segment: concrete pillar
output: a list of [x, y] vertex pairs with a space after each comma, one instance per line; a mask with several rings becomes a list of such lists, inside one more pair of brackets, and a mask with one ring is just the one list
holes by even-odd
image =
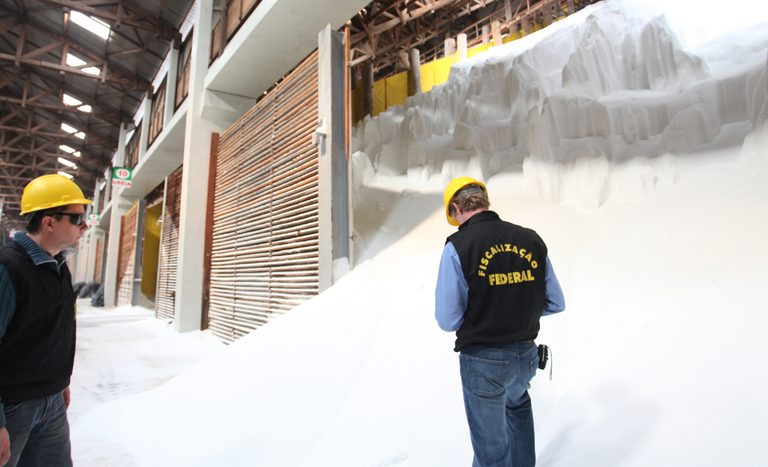
[[210, 151], [212, 127], [201, 115], [204, 101], [204, 78], [207, 73], [212, 30], [213, 0], [199, 0], [191, 48], [191, 62], [189, 88], [189, 106], [186, 118], [183, 161], [183, 176], [181, 198], [179, 252], [178, 257], [174, 328], [181, 332], [200, 330], [202, 325], [203, 283], [205, 263], [204, 259], [205, 241], [205, 218], [207, 205]]
[[86, 281], [90, 282], [94, 281], [101, 282], [101, 278], [95, 276], [97, 261], [97, 249], [98, 241], [104, 239], [105, 231], [99, 227], [91, 227], [91, 242], [89, 245], [89, 252], [88, 256], [89, 258], [86, 268]]
[[418, 94], [422, 93], [421, 78], [420, 53], [418, 49], [414, 48], [410, 50], [410, 66], [412, 82], [412, 88], [414, 94]]
[[[87, 282], [92, 282], [96, 280], [94, 277], [96, 260], [96, 249], [97, 241], [100, 237], [100, 229], [97, 227], [89, 227], [88, 233], [90, 241], [87, 248], [87, 255], [88, 259], [85, 265], [84, 278], [83, 280]], [[89, 206], [88, 214], [101, 214], [97, 212], [97, 207], [99, 206], [101, 194], [99, 187], [103, 180], [101, 179], [96, 179], [94, 186], [94, 193], [93, 204]]]
[[482, 43], [485, 44], [489, 42], [490, 42], [491, 34], [490, 25], [486, 24], [482, 26]]
[[67, 258], [67, 264], [70, 269], [73, 283], [81, 282], [85, 281], [85, 276], [86, 262], [88, 259], [88, 246], [90, 242], [90, 233], [86, 231], [79, 241], [78, 246]]
[[[106, 182], [105, 188], [104, 199], [102, 205], [103, 206], [102, 211], [103, 211], [111, 200], [112, 193], [111, 176], [111, 172], [112, 168], [108, 167], [105, 171], [104, 176], [105, 184]], [[120, 150], [118, 147], [118, 151]], [[124, 152], [124, 147], [123, 150]], [[98, 213], [101, 214], [103, 213]]]
[[152, 110], [152, 96], [149, 90], [142, 103], [144, 110], [139, 138], [139, 155], [137, 165], [143, 160], [148, 148], [148, 136]]
[[[109, 238], [105, 254], [106, 256], [106, 263], [104, 273], [104, 306], [115, 306], [117, 297], [117, 276], [120, 242], [120, 237], [121, 217], [130, 207], [131, 203], [123, 199], [120, 195], [122, 188], [117, 188], [112, 191], [113, 196], [111, 202], [109, 232]], [[124, 124], [121, 124], [118, 143], [118, 149], [113, 162], [113, 166], [122, 166], [125, 160], [126, 131]], [[108, 186], [111, 186], [111, 175], [108, 181]]]
[[142, 274], [144, 242], [144, 230], [146, 215], [146, 203], [144, 199], [139, 199], [138, 201], [136, 225], [135, 230], [134, 266], [132, 290], [132, 306], [140, 305], [151, 308], [147, 300], [142, 300], [141, 286]]
[[318, 106], [320, 123], [315, 138], [319, 154], [319, 201], [320, 287], [321, 291], [329, 287], [350, 269], [350, 223], [348, 168], [349, 163], [345, 150], [344, 67], [344, 33], [333, 31], [329, 24], [318, 36], [318, 58], [319, 72], [318, 83], [319, 101]]
[[457, 45], [458, 59], [459, 61], [467, 59], [467, 35], [464, 33], [460, 33], [457, 37]]
[[164, 107], [163, 124], [163, 128], [167, 128], [175, 112], [175, 97], [177, 82], [178, 64], [180, 51], [174, 43], [169, 53], [170, 61], [168, 74], [166, 80], [166, 94]]
[[492, 37], [494, 46], [499, 46], [503, 44], [501, 32], [501, 25], [500, 21], [496, 20], [491, 23]]
[[447, 38], [444, 42], [444, 57], [450, 56], [456, 53], [456, 43], [455, 39], [451, 38]]

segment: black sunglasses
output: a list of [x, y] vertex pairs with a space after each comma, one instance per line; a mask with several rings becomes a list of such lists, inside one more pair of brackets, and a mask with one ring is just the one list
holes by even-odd
[[70, 213], [62, 212], [57, 212], [49, 214], [56, 217], [58, 221], [62, 216], [68, 217], [71, 224], [77, 226], [79, 226], [83, 224], [85, 220], [85, 214]]

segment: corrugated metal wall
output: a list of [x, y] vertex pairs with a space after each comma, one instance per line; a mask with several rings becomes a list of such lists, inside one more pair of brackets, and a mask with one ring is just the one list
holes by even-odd
[[163, 221], [160, 242], [157, 289], [155, 299], [155, 311], [157, 319], [174, 320], [175, 295], [177, 272], [177, 267], [181, 198], [182, 168], [181, 166], [167, 177], [164, 208], [162, 217]]
[[319, 279], [318, 210], [318, 154], [311, 137], [317, 125], [318, 96], [317, 85], [317, 52], [306, 59], [220, 137], [216, 164], [211, 249], [208, 318], [211, 331], [226, 342], [231, 342], [268, 321], [272, 315], [285, 312], [318, 292]]
[[118, 262], [118, 275], [117, 279], [118, 287], [118, 296], [117, 305], [132, 305], [135, 259], [136, 223], [137, 222], [138, 202], [125, 215], [121, 216], [120, 247]]

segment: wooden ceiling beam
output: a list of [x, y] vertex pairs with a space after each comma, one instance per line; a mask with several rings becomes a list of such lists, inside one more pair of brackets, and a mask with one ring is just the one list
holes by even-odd
[[[59, 65], [40, 60], [21, 58], [18, 62], [29, 65], [77, 75], [96, 80], [107, 81], [126, 86], [136, 90], [147, 91], [151, 90], [151, 83], [142, 83], [122, 78], [106, 72], [106, 70], [102, 71], [99, 75], [94, 75], [83, 71], [79, 68], [65, 65]], [[14, 62], [16, 62], [16, 57], [10, 54], [0, 53], [0, 60]]]
[[[48, 131], [44, 131], [44, 129], [47, 124], [41, 124], [32, 129], [28, 129], [4, 125], [0, 125], [0, 130], [18, 133], [18, 135], [35, 136], [43, 136], [53, 138], [58, 142], [69, 142], [74, 143], [79, 146], [82, 145], [95, 145], [110, 149], [110, 145], [106, 142], [99, 138], [94, 136], [89, 136], [85, 139], [78, 138], [72, 134], [65, 132], [61, 130], [57, 132]], [[50, 120], [49, 120], [49, 123], [56, 123]]]
[[[81, 66], [83, 67], [96, 66], [100, 68], [107, 67], [110, 74], [116, 74], [125, 80], [138, 82], [146, 84], [150, 84], [149, 82], [121, 68], [115, 64], [109, 64], [106, 56], [96, 54], [92, 52], [87, 48], [73, 41], [68, 37], [51, 31], [44, 27], [36, 23], [28, 22], [29, 26], [33, 28], [50, 39], [57, 41], [57, 45], [63, 47], [65, 44], [69, 49], [91, 60], [92, 61]], [[25, 54], [25, 58], [33, 58], [28, 56]]]

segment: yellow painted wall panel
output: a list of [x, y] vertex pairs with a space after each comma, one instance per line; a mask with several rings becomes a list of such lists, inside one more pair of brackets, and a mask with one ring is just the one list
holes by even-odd
[[373, 116], [377, 115], [381, 112], [385, 111], [387, 107], [386, 86], [385, 80], [379, 80], [374, 82], [374, 103]]
[[144, 234], [141, 280], [141, 292], [151, 300], [155, 300], [159, 252], [160, 234], [161, 229], [158, 220], [162, 212], [162, 203], [158, 203], [146, 210]]
[[434, 61], [434, 85], [438, 85], [447, 82], [450, 72], [450, 68], [455, 60], [454, 56], [448, 56]]
[[421, 78], [422, 92], [428, 92], [435, 84], [435, 62], [430, 62], [421, 65]]
[[402, 105], [408, 97], [408, 72], [401, 72], [386, 78], [386, 98], [387, 108], [396, 105]]
[[467, 51], [467, 57], [469, 58], [474, 56], [477, 54], [488, 50], [490, 46], [490, 43], [486, 43], [473, 47]]
[[503, 43], [507, 43], [521, 38], [522, 34], [519, 32], [515, 32], [508, 35], [503, 38]]

